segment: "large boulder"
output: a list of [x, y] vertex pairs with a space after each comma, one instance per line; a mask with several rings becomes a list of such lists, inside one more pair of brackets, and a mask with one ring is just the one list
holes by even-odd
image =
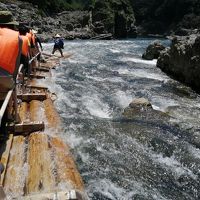
[[150, 44], [147, 48], [145, 52], [142, 56], [143, 59], [150, 60], [157, 59], [159, 56], [161, 51], [165, 49], [165, 47], [158, 41], [154, 41], [154, 42]]
[[171, 47], [166, 49], [160, 53], [160, 57], [158, 59], [157, 66], [162, 69], [162, 70], [176, 79], [190, 86], [195, 89], [195, 90], [200, 91], [200, 69], [199, 65], [200, 61], [200, 35], [198, 35], [194, 34], [186, 37], [175, 37], [172, 41]]

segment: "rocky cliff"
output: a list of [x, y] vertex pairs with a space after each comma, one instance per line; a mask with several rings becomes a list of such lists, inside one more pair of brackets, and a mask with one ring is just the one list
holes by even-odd
[[166, 49], [160, 53], [160, 57], [158, 59], [157, 66], [162, 69], [162, 70], [176, 79], [190, 86], [197, 91], [200, 92], [200, 33], [199, 35], [193, 34], [193, 35], [182, 37], [175, 37], [172, 41], [171, 47]]
[[136, 35], [136, 29], [134, 25], [135, 21], [133, 10], [129, 1], [127, 0], [103, 0], [105, 1], [100, 0], [96, 0], [96, 2], [94, 8], [92, 12], [92, 19], [94, 24], [99, 23], [101, 24], [102, 30], [101, 28], [102, 33], [109, 32], [107, 33], [112, 33], [115, 37], [120, 38], [127, 37], [127, 36], [131, 37], [135, 37]]
[[194, 29], [200, 29], [200, 0], [130, 0], [131, 3], [135, 12], [136, 24], [138, 26], [138, 30], [139, 34], [143, 35], [152, 34], [159, 34], [163, 35], [163, 34], [167, 35], [172, 34], [183, 35], [187, 35], [192, 33]]
[[[34, 25], [39, 27], [41, 33], [52, 35], [56, 32], [59, 32], [67, 38], [87, 38], [103, 33], [112, 33], [116, 38], [127, 37], [136, 37], [136, 29], [135, 24], [137, 27], [137, 31], [139, 35], [152, 35], [150, 34], [159, 35], [187, 35], [199, 32], [200, 26], [200, 0], [117, 0], [85, 0], [87, 1], [79, 0], [63, 0], [39, 1], [27, 0], [34, 3], [34, 5], [26, 2], [26, 0], [19, 1], [3, 0], [0, 6], [1, 9], [10, 9], [19, 21], [25, 20]], [[61, 12], [60, 10], [68, 10], [68, 11]], [[57, 12], [60, 11], [60, 14], [54, 14]], [[80, 11], [85, 9], [87, 11]]]
[[9, 2], [4, 3], [0, 3], [0, 10], [10, 10], [17, 21], [25, 23], [34, 29], [38, 30], [38, 34], [46, 41], [50, 39], [58, 33], [63, 37], [67, 39], [72, 39], [76, 38], [87, 39], [96, 35], [93, 30], [89, 28], [90, 15], [88, 11], [64, 11], [60, 13], [52, 14], [50, 15], [46, 13], [46, 14], [37, 7], [39, 6], [26, 2], [19, 1]]

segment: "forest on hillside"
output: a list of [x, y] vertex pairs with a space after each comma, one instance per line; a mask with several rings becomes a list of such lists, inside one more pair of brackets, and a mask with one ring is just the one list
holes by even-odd
[[41, 0], [21, 0], [24, 1], [30, 2], [37, 5], [38, 5], [39, 8], [46, 11], [55, 12], [59, 12], [65, 10], [86, 10], [90, 9], [90, 6], [94, 5], [95, 0]]
[[[66, 10], [69, 11], [77, 11], [92, 10], [93, 18], [93, 22], [99, 22], [104, 25], [106, 30], [112, 33], [124, 29], [125, 31], [133, 29], [133, 26], [136, 26], [138, 33], [142, 35], [153, 34], [168, 35], [170, 34], [185, 35], [191, 32], [191, 30], [200, 29], [200, 0], [41, 0], [20, 0], [26, 2], [30, 2], [38, 6], [40, 15], [41, 14], [44, 16], [51, 16], [55, 14]], [[17, 0], [1, 0], [1, 2], [14, 2]], [[124, 33], [120, 33], [123, 37], [128, 34]], [[115, 27], [115, 31], [113, 30]]]

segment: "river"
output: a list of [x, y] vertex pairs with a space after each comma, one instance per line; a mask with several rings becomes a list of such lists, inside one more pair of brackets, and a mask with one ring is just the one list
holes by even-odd
[[[74, 54], [67, 60], [61, 60], [59, 65], [53, 72], [53, 78], [50, 83], [52, 92], [56, 92], [58, 97], [55, 103], [64, 123], [63, 139], [69, 143], [81, 174], [83, 178], [88, 196], [93, 200], [169, 200], [187, 200], [200, 199], [200, 127], [199, 123], [200, 109], [200, 96], [189, 88], [173, 80], [167, 76], [156, 67], [156, 61], [146, 61], [141, 59], [141, 55], [152, 39], [135, 39], [133, 40], [89, 41], [65, 41], [65, 51]], [[132, 100], [141, 97], [147, 98], [151, 103], [154, 109], [166, 113], [167, 117], [159, 117], [151, 116], [129, 120], [124, 120], [122, 113]], [[47, 44], [44, 49], [51, 50], [52, 44]], [[168, 45], [169, 41], [162, 40], [164, 44]]]

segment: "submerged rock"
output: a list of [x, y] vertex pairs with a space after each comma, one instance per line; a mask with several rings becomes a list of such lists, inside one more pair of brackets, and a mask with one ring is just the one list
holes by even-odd
[[170, 48], [166, 48], [165, 50], [161, 52], [159, 58], [158, 57], [157, 67], [161, 68], [162, 70], [176, 79], [190, 86], [199, 92], [200, 90], [200, 69], [199, 65], [200, 61], [200, 35], [198, 35], [194, 34], [186, 37], [174, 37]]
[[142, 56], [143, 59], [150, 60], [157, 59], [159, 56], [161, 51], [165, 49], [165, 47], [159, 42], [161, 41], [154, 41], [154, 42], [150, 44], [147, 48], [145, 52]]
[[136, 98], [131, 102], [127, 108], [125, 108], [123, 114], [122, 114], [124, 118], [129, 119], [145, 119], [150, 121], [159, 120], [160, 120], [161, 117], [164, 118], [168, 115], [165, 113], [159, 112], [161, 111], [154, 110], [151, 104], [148, 100], [149, 99], [141, 98]]

